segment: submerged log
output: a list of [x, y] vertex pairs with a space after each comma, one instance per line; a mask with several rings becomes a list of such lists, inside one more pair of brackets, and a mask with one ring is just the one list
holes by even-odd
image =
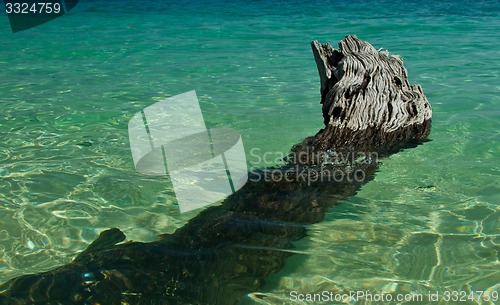
[[164, 235], [156, 242], [149, 243], [131, 242], [118, 244], [126, 238], [118, 229], [107, 230], [71, 263], [48, 272], [23, 276], [12, 280], [1, 287], [0, 304], [142, 304], [237, 304], [242, 296], [260, 287], [268, 275], [281, 269], [287, 259], [293, 252], [293, 243], [306, 235], [307, 225], [323, 220], [327, 211], [341, 200], [353, 195], [365, 183], [372, 179], [378, 167], [378, 153], [389, 153], [425, 139], [430, 129], [431, 109], [420, 87], [408, 85], [406, 72], [399, 58], [387, 56], [354, 36], [349, 36], [340, 42], [340, 51], [333, 50], [330, 46], [313, 42], [313, 49], [321, 79], [321, 90], [325, 128], [293, 148], [285, 166], [251, 173], [248, 183], [218, 206], [208, 208], [172, 234]]

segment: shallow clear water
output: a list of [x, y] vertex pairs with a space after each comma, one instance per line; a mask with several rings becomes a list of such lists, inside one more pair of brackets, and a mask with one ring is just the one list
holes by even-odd
[[[246, 150], [278, 156], [306, 136], [313, 134], [322, 126], [319, 101], [319, 80], [309, 44], [312, 39], [334, 44], [349, 33], [403, 57], [411, 81], [422, 85], [433, 108], [432, 141], [385, 159], [374, 181], [328, 213], [326, 221], [310, 226], [309, 236], [297, 243], [297, 254], [288, 260], [286, 267], [268, 280], [262, 290], [246, 296], [246, 303], [279, 304], [290, 301], [290, 290], [305, 292], [370, 290], [374, 292], [419, 293], [454, 291], [499, 291], [500, 156], [499, 63], [500, 4], [496, 1], [448, 1], [432, 4], [422, 1], [402, 5], [377, 1], [335, 2], [319, 1], [315, 3], [264, 1], [243, 2], [201, 1], [187, 5], [146, 1], [84, 1], [66, 16], [30, 30], [12, 35], [5, 14], [0, 15], [0, 219], [0, 283], [23, 273], [38, 272], [68, 262], [104, 229], [119, 226], [130, 240], [152, 241], [161, 233], [172, 232], [198, 213], [179, 214], [172, 189], [164, 178], [146, 177], [134, 171], [126, 127], [132, 115], [162, 98], [195, 89], [208, 127], [236, 128], [242, 135]], [[272, 161], [255, 164], [256, 158], [248, 158], [252, 165], [271, 165]]]

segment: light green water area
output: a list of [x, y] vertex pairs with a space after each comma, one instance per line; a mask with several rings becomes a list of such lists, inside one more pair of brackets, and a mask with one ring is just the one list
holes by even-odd
[[[67, 15], [27, 31], [11, 34], [6, 14], [0, 14], [0, 283], [19, 275], [47, 270], [69, 262], [105, 229], [118, 226], [130, 240], [153, 241], [158, 234], [173, 232], [200, 211], [180, 214], [172, 188], [165, 178], [146, 176], [135, 171], [129, 146], [127, 124], [134, 114], [164, 98], [196, 89], [207, 128], [233, 128], [241, 133], [250, 166], [271, 165], [294, 144], [322, 128], [318, 75], [309, 44], [310, 40], [335, 43], [350, 33], [403, 58], [411, 82], [421, 84], [433, 108], [432, 141], [384, 159], [376, 176], [355, 195], [329, 211], [325, 221], [310, 226], [307, 237], [296, 243], [296, 254], [288, 260], [285, 268], [270, 277], [262, 289], [245, 296], [244, 304], [319, 304], [291, 299], [290, 292], [311, 293], [369, 290], [373, 293], [418, 294], [485, 291], [489, 295], [500, 292], [500, 94], [500, 17], [499, 1], [460, 1], [397, 3], [386, 1], [357, 1], [353, 2], [253, 1], [249, 2], [197, 1], [188, 5], [147, 1], [83, 1]], [[376, 304], [368, 300], [349, 300], [348, 304]], [[444, 304], [480, 304], [469, 299]], [[426, 295], [419, 304], [431, 304]]]

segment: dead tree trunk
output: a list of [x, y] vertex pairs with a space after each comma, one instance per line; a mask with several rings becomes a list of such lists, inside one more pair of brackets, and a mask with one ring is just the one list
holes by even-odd
[[103, 232], [100, 237], [71, 263], [49, 272], [19, 277], [0, 287], [0, 304], [142, 304], [237, 304], [241, 296], [259, 287], [269, 274], [280, 270], [292, 252], [293, 242], [305, 236], [307, 225], [321, 221], [329, 209], [348, 196], [354, 195], [359, 188], [374, 177], [379, 162], [368, 151], [390, 153], [409, 144], [424, 140], [430, 129], [431, 109], [420, 87], [408, 83], [405, 70], [399, 57], [390, 57], [352, 35], [340, 41], [340, 51], [333, 50], [329, 44], [312, 43], [321, 79], [321, 91], [325, 128], [293, 148], [286, 166], [252, 174], [248, 183], [219, 206], [206, 209], [173, 234], [163, 235], [159, 241], [151, 243], [132, 242], [116, 245], [126, 237], [117, 228]]
[[321, 44], [315, 40], [311, 44], [321, 80], [321, 103], [325, 127], [314, 136], [306, 139], [294, 148], [295, 151], [306, 150], [312, 152], [347, 149], [351, 151], [377, 152], [381, 154], [393, 153], [404, 147], [413, 145], [426, 139], [430, 132], [432, 110], [420, 86], [408, 84], [407, 73], [400, 55], [389, 56], [387, 51], [377, 51], [370, 43], [359, 40], [356, 36], [348, 36], [339, 43], [339, 49], [335, 51], [329, 43]]

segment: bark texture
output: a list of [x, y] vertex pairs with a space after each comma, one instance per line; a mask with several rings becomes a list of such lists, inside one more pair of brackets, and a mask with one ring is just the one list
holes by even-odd
[[339, 50], [333, 49], [329, 43], [321, 44], [315, 40], [311, 44], [320, 77], [321, 89], [321, 102], [325, 128], [321, 130], [313, 137], [308, 138], [294, 149], [298, 150], [323, 151], [348, 149], [354, 151], [373, 151], [381, 153], [392, 153], [403, 147], [422, 142], [430, 133], [432, 109], [420, 85], [411, 85], [408, 81], [408, 74], [400, 56], [395, 55], [389, 56], [387, 51], [376, 50], [372, 45], [353, 36], [348, 36], [339, 43]]

